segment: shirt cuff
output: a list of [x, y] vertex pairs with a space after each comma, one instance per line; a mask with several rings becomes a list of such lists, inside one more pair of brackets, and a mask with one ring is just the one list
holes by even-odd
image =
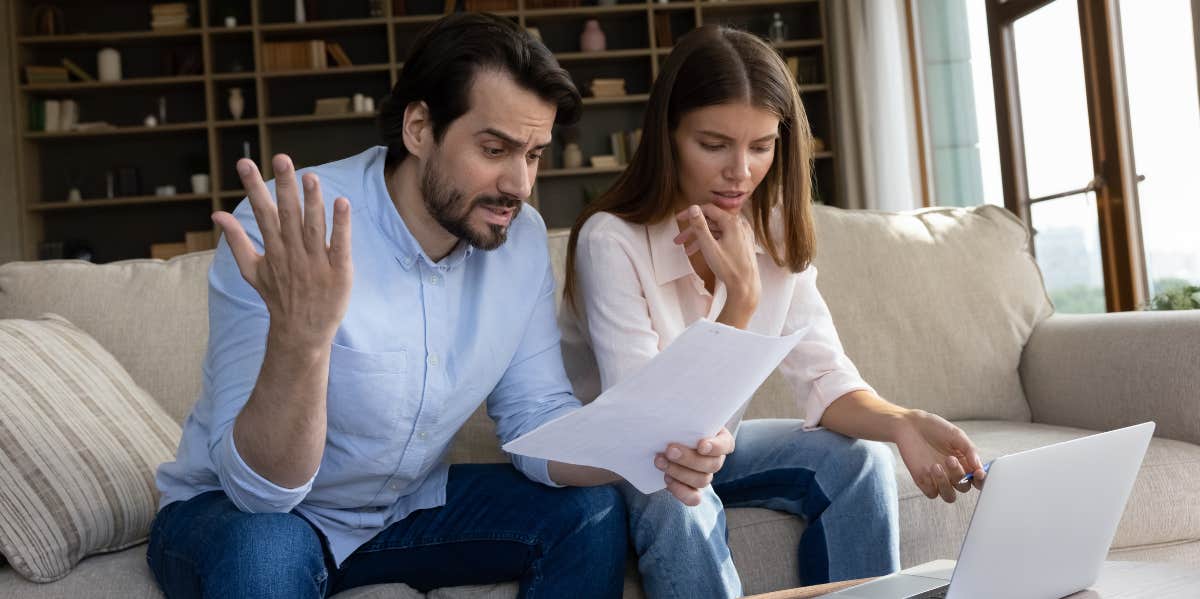
[[263, 477], [246, 464], [236, 449], [231, 426], [219, 444], [219, 450], [222, 487], [231, 500], [240, 510], [250, 513], [289, 512], [304, 499], [311, 490], [316, 473], [306, 482], [297, 488], [287, 488], [279, 486]]
[[831, 371], [813, 381], [810, 394], [803, 404], [804, 421], [803, 430], [815, 430], [820, 428], [820, 421], [825, 411], [834, 401], [848, 393], [859, 390], [864, 390], [878, 395], [875, 390], [856, 374], [837, 371]]
[[550, 476], [548, 470], [548, 460], [539, 458], [510, 454], [515, 467], [531, 480], [550, 487], [560, 488], [566, 486], [557, 483]]

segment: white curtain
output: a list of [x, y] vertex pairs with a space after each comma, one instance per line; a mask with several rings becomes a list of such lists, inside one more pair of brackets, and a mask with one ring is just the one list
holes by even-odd
[[834, 0], [829, 2], [834, 76], [837, 86], [834, 109], [839, 147], [833, 148], [841, 165], [841, 188], [846, 207], [888, 210], [906, 210], [922, 207], [915, 109], [904, 0]]

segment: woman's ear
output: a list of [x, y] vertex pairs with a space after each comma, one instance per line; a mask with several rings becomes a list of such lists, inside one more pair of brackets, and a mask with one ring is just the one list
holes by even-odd
[[403, 141], [408, 151], [422, 161], [426, 159], [433, 145], [433, 129], [429, 109], [424, 101], [410, 103], [405, 110], [403, 119], [402, 132]]

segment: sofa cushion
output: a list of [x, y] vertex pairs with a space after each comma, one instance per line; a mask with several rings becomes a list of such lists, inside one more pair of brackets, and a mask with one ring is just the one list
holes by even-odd
[[39, 320], [0, 320], [0, 550], [18, 572], [37, 583], [61, 579], [84, 555], [121, 549], [145, 540], [158, 503], [153, 473], [158, 464], [172, 457], [180, 436], [180, 427], [133, 381], [120, 364], [91, 337], [61, 317], [51, 315]]
[[[818, 286], [829, 307], [846, 351], [864, 377], [881, 395], [901, 405], [925, 409], [952, 420], [967, 419], [1031, 420], [1018, 373], [1021, 353], [1034, 327], [1053, 312], [1038, 267], [1029, 251], [1029, 236], [1021, 223], [1005, 209], [986, 205], [970, 208], [936, 208], [904, 213], [842, 210], [823, 206], [816, 209]], [[777, 417], [786, 406], [767, 409]]]
[[[1112, 544], [1114, 550], [1196, 540], [1200, 538], [1200, 470], [1200, 446], [1155, 437], [1150, 444]], [[955, 559], [970, 521], [979, 494], [973, 492], [962, 496], [953, 504], [927, 499], [914, 484], [897, 453], [897, 480], [901, 505], [901, 552], [904, 568], [935, 559]], [[972, 438], [985, 461], [1001, 456], [1094, 434], [1090, 430], [1026, 423], [991, 421], [960, 421], [956, 423]], [[1029, 489], [1031, 498], [1036, 499], [1037, 489]]]
[[207, 341], [207, 274], [213, 251], [183, 255], [169, 260], [131, 260], [101, 265], [80, 261], [14, 262], [0, 265], [0, 318], [31, 318], [45, 312], [60, 314], [85, 331], [111, 352], [140, 385], [156, 399], [177, 422], [182, 422], [201, 390], [201, 364]]

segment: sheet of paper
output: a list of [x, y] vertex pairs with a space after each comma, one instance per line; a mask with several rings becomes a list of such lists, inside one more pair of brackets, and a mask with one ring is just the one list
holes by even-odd
[[549, 422], [503, 446], [507, 452], [573, 464], [605, 468], [622, 476], [645, 494], [665, 488], [663, 473], [654, 466], [652, 459], [672, 442], [693, 446], [702, 439], [713, 436], [745, 406], [752, 395], [797, 343], [804, 331], [787, 336], [763, 336], [703, 319], [693, 324], [642, 369], [606, 391], [587, 406]]

